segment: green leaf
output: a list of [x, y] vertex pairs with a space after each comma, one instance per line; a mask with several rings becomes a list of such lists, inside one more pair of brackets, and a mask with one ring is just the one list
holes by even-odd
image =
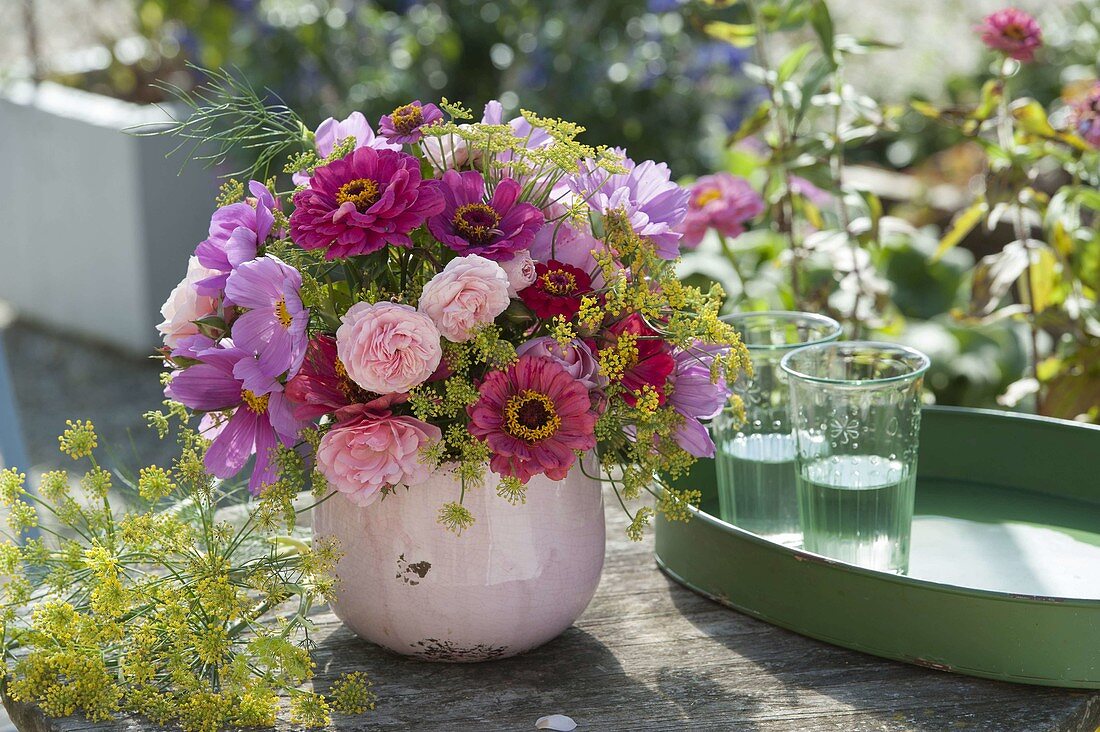
[[821, 44], [824, 56], [835, 70], [837, 64], [835, 53], [835, 34], [833, 22], [825, 0], [814, 0], [810, 12], [810, 22]]
[[1022, 99], [1012, 105], [1011, 113], [1018, 123], [1020, 128], [1029, 133], [1043, 137], [1055, 137], [1059, 134], [1050, 123], [1045, 110], [1039, 102], [1029, 99]]
[[743, 120], [739, 128], [727, 138], [726, 146], [731, 146], [744, 139], [754, 134], [764, 127], [768, 120], [772, 109], [772, 104], [770, 100], [765, 100], [757, 106], [752, 115]]
[[796, 48], [787, 55], [780, 63], [777, 70], [777, 82], [781, 83], [791, 78], [798, 70], [808, 55], [813, 49], [813, 43], [804, 43]]
[[1046, 246], [1034, 246], [1029, 249], [1030, 260], [1029, 275], [1029, 289], [1031, 296], [1032, 311], [1038, 315], [1057, 302], [1056, 291], [1059, 280], [1057, 269], [1057, 259], [1054, 253]]
[[991, 79], [983, 84], [980, 95], [980, 101], [978, 105], [970, 115], [970, 119], [978, 121], [984, 121], [990, 118], [995, 111], [1003, 93], [1002, 85], [998, 79]]
[[910, 106], [916, 111], [922, 115], [931, 119], [938, 119], [941, 115], [940, 110], [932, 104], [918, 100], [910, 100]]
[[995, 311], [1003, 298], [1007, 295], [1012, 286], [1027, 269], [1029, 259], [1027, 250], [1023, 242], [1015, 241], [1006, 246], [1002, 251], [982, 258], [974, 268], [972, 277], [970, 311], [972, 315], [987, 316]]
[[753, 47], [756, 41], [756, 27], [752, 25], [730, 23], [722, 21], [711, 21], [704, 26], [704, 32], [714, 38], [739, 48]]
[[945, 254], [958, 244], [977, 226], [988, 211], [988, 205], [984, 198], [979, 198], [960, 214], [956, 218], [941, 240], [932, 258], [933, 263], [937, 261]]

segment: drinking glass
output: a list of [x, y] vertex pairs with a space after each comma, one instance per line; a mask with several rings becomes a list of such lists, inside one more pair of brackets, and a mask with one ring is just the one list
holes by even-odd
[[736, 381], [733, 389], [744, 401], [746, 419], [736, 423], [730, 413], [722, 413], [711, 428], [718, 448], [716, 463], [721, 518], [742, 528], [779, 543], [798, 545], [802, 538], [796, 487], [795, 448], [788, 412], [788, 385], [779, 363], [786, 353], [807, 345], [833, 341], [841, 335], [841, 325], [827, 317], [806, 312], [743, 312], [722, 319], [738, 330], [749, 352], [754, 371], [753, 378]]
[[930, 363], [928, 357], [912, 348], [886, 343], [855, 341], [810, 346], [787, 354], [780, 363], [789, 380], [791, 417], [796, 441], [797, 480], [805, 550], [871, 569], [903, 574], [907, 572], [917, 464], [922, 378]]

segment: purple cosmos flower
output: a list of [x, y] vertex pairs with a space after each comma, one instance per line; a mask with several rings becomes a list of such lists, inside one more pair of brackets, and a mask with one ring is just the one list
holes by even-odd
[[[373, 129], [362, 113], [356, 111], [340, 122], [331, 117], [323, 121], [315, 131], [315, 148], [318, 155], [322, 158], [328, 157], [337, 145], [350, 137], [355, 139], [354, 149], [369, 147], [377, 149], [400, 150], [402, 146], [375, 134]], [[310, 176], [302, 170], [293, 174], [293, 182], [299, 186], [308, 184]]]
[[445, 173], [442, 179], [442, 192], [445, 204], [441, 212], [428, 220], [428, 227], [433, 236], [448, 247], [461, 254], [476, 254], [495, 261], [508, 261], [517, 252], [528, 248], [545, 219], [542, 212], [535, 206], [517, 201], [523, 187], [516, 181], [506, 177], [498, 183], [490, 199], [485, 201], [485, 181], [478, 171], [457, 172], [452, 170]]
[[1035, 18], [1026, 12], [1013, 8], [1007, 8], [993, 13], [985, 18], [982, 24], [975, 28], [982, 34], [981, 39], [988, 48], [1002, 52], [1007, 56], [1023, 62], [1033, 61], [1035, 51], [1042, 43], [1041, 29]]
[[435, 123], [444, 117], [442, 111], [434, 104], [423, 105], [417, 100], [411, 103], [396, 108], [391, 114], [383, 116], [379, 123], [379, 133], [391, 143], [414, 143], [419, 141], [423, 136], [421, 128]]
[[697, 457], [714, 457], [715, 447], [706, 427], [699, 420], [715, 418], [728, 403], [731, 392], [722, 378], [717, 383], [711, 382], [711, 363], [720, 350], [713, 347], [698, 345], [690, 350], [677, 350], [674, 354], [675, 367], [671, 376], [672, 390], [668, 402], [685, 420], [673, 437], [683, 449]]
[[679, 241], [683, 235], [676, 230], [685, 217], [688, 208], [689, 192], [670, 180], [670, 172], [667, 165], [648, 160], [638, 164], [625, 156], [625, 151], [616, 150], [623, 158], [622, 164], [628, 172], [620, 174], [610, 174], [596, 167], [593, 160], [582, 161], [581, 171], [570, 179], [569, 186], [573, 192], [588, 201], [591, 208], [605, 215], [612, 212], [623, 211], [638, 235], [652, 241], [659, 256], [665, 259], [675, 259], [679, 254]]
[[207, 349], [196, 354], [200, 363], [176, 372], [165, 390], [166, 396], [196, 411], [211, 412], [233, 411], [226, 421], [203, 420], [217, 433], [205, 454], [205, 468], [216, 477], [229, 478], [239, 473], [251, 455], [256, 454], [256, 463], [249, 482], [249, 491], [255, 495], [278, 478], [278, 467], [272, 459], [272, 452], [278, 443], [292, 447], [303, 424], [293, 417], [291, 405], [283, 395], [281, 385], [272, 381], [263, 395], [244, 389], [242, 381], [233, 374], [239, 362], [252, 360], [252, 355], [224, 340], [223, 346]]
[[252, 180], [248, 185], [252, 197], [245, 201], [232, 204], [217, 209], [211, 219], [208, 238], [198, 245], [195, 254], [200, 264], [220, 273], [195, 284], [200, 294], [213, 297], [221, 296], [229, 273], [242, 263], [254, 259], [260, 247], [269, 236], [274, 224], [274, 216], [272, 212], [276, 207], [276, 199], [263, 184]]
[[1071, 116], [1072, 121], [1079, 135], [1095, 148], [1100, 148], [1100, 82], [1096, 82], [1086, 96], [1073, 105]]
[[765, 207], [763, 198], [743, 179], [724, 172], [699, 178], [689, 191], [691, 196], [687, 214], [680, 228], [683, 234], [683, 246], [690, 248], [696, 248], [709, 228], [713, 228], [725, 237], [737, 237], [745, 231], [744, 224], [762, 213]]
[[291, 237], [303, 249], [327, 248], [326, 258], [331, 259], [371, 253], [388, 245], [411, 247], [412, 243], [408, 235], [429, 217], [440, 212], [445, 205], [438, 181], [422, 181], [419, 161], [413, 156], [400, 152], [363, 147], [341, 159], [315, 169], [308, 187], [295, 193], [293, 201], [295, 208], [290, 218]]
[[304, 308], [299, 294], [302, 282], [300, 273], [276, 257], [268, 255], [240, 265], [227, 279], [226, 294], [237, 306], [248, 310], [234, 321], [232, 328], [233, 339], [238, 348], [252, 354], [255, 358], [239, 361], [235, 368], [235, 376], [243, 380], [244, 388], [261, 395], [274, 379], [286, 373], [292, 378], [300, 367], [308, 342], [306, 332], [309, 316], [308, 310]]

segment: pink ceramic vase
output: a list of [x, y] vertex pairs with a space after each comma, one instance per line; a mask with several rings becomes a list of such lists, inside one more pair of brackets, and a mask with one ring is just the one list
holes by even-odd
[[466, 491], [463, 503], [475, 516], [475, 523], [458, 536], [437, 523], [440, 506], [459, 499], [460, 484], [445, 470], [427, 483], [403, 489], [364, 509], [336, 494], [313, 510], [313, 536], [335, 536], [343, 555], [336, 568], [338, 584], [332, 610], [355, 634], [397, 653], [435, 661], [480, 661], [516, 655], [549, 641], [567, 629], [589, 604], [598, 584], [604, 560], [605, 528], [601, 485], [575, 467], [562, 482], [538, 476], [527, 484], [526, 503], [513, 505], [495, 494], [491, 474], [485, 487]]

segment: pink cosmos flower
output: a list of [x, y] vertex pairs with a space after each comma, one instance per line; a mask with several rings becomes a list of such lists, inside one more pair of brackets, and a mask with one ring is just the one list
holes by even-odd
[[512, 258], [516, 253], [529, 247], [535, 234], [544, 222], [542, 211], [530, 204], [517, 201], [523, 187], [512, 178], [503, 178], [496, 186], [490, 199], [485, 201], [485, 181], [480, 172], [474, 171], [458, 172], [451, 170], [444, 173], [442, 180], [443, 209], [428, 220], [428, 228], [434, 237], [449, 248], [461, 254], [475, 254], [497, 261], [504, 261]]
[[677, 229], [687, 212], [689, 193], [669, 178], [671, 174], [667, 165], [648, 160], [636, 165], [621, 149], [615, 151], [621, 155], [625, 173], [611, 174], [597, 167], [594, 160], [582, 161], [580, 172], [569, 179], [568, 185], [574, 194], [588, 200], [591, 208], [603, 214], [622, 210], [637, 234], [652, 241], [659, 256], [665, 259], [675, 259], [679, 254], [679, 242], [681, 235]]
[[388, 302], [371, 303], [361, 302], [352, 306], [344, 316], [336, 335], [338, 357], [350, 378], [362, 388], [380, 395], [404, 392], [425, 381], [435, 372], [442, 358], [441, 335], [431, 318], [407, 305]]
[[678, 349], [674, 352], [675, 368], [671, 376], [672, 390], [668, 400], [675, 411], [685, 419], [673, 437], [680, 446], [695, 457], [714, 457], [715, 447], [707, 429], [699, 420], [715, 418], [728, 403], [731, 392], [723, 379], [716, 382], [711, 381], [711, 363], [719, 349], [700, 345], [690, 351]]
[[216, 271], [213, 275], [198, 283], [198, 289], [203, 294], [216, 297], [222, 293], [229, 273], [242, 263], [255, 259], [258, 251], [270, 234], [274, 224], [273, 210], [278, 206], [275, 198], [264, 185], [256, 181], [250, 181], [249, 190], [252, 195], [249, 199], [217, 209], [211, 219], [208, 238], [198, 245], [195, 254], [202, 266]]
[[510, 302], [508, 276], [497, 263], [476, 255], [454, 258], [424, 286], [418, 307], [419, 311], [429, 316], [443, 336], [455, 343], [469, 341], [478, 326], [490, 323], [507, 308]]
[[357, 418], [339, 424], [324, 435], [317, 450], [317, 467], [330, 485], [358, 506], [366, 506], [373, 503], [387, 490], [399, 485], [414, 486], [425, 482], [435, 472], [422, 458], [422, 451], [443, 439], [439, 427], [408, 416], [393, 416], [386, 410], [376, 411], [364, 408]]
[[175, 372], [165, 391], [166, 396], [196, 411], [211, 412], [232, 412], [226, 421], [213, 422], [206, 420], [207, 425], [213, 427], [213, 440], [205, 455], [205, 468], [217, 478], [229, 478], [239, 473], [251, 455], [256, 454], [256, 463], [249, 481], [249, 491], [255, 495], [278, 478], [278, 467], [272, 459], [272, 452], [279, 442], [288, 447], [293, 445], [303, 424], [295, 418], [279, 384], [273, 380], [259, 394], [247, 389], [235, 373], [238, 362], [253, 360], [251, 354], [234, 346], [231, 341], [224, 341], [223, 345], [198, 352], [196, 356], [200, 363]]
[[557, 362], [574, 378], [581, 382], [591, 392], [607, 386], [608, 380], [600, 371], [599, 364], [594, 354], [594, 345], [581, 339], [575, 339], [564, 346], [551, 336], [543, 336], [526, 342], [517, 348], [517, 355], [528, 355], [549, 358]]
[[443, 118], [443, 112], [434, 104], [423, 105], [417, 100], [412, 103], [400, 106], [388, 115], [382, 117], [379, 124], [379, 134], [392, 143], [416, 143], [423, 137], [422, 127], [434, 124]]
[[687, 214], [680, 228], [683, 235], [682, 243], [684, 247], [693, 249], [701, 242], [707, 230], [713, 228], [725, 237], [737, 237], [745, 231], [744, 223], [763, 213], [765, 205], [763, 199], [745, 180], [725, 172], [701, 177], [690, 189], [690, 199]]
[[576, 460], [576, 451], [594, 450], [596, 440], [593, 432], [596, 418], [586, 386], [568, 373], [562, 365], [552, 359], [528, 354], [521, 357], [505, 370], [490, 372], [481, 384], [479, 400], [468, 408], [470, 433], [486, 442], [492, 454], [489, 468], [498, 475], [514, 477], [526, 484], [534, 475], [545, 474], [554, 481], [564, 479]]
[[1087, 95], [1072, 106], [1071, 119], [1078, 134], [1091, 145], [1096, 148], [1100, 148], [1100, 82], [1095, 82]]
[[1042, 45], [1042, 32], [1035, 18], [1026, 12], [1013, 8], [1008, 8], [989, 14], [975, 30], [981, 32], [981, 39], [988, 48], [1001, 52], [1011, 58], [1024, 62], [1034, 61], [1034, 52]]
[[[378, 149], [401, 150], [401, 144], [391, 142], [380, 136], [376, 136], [374, 131], [362, 113], [355, 111], [342, 121], [338, 121], [331, 117], [323, 121], [316, 130], [314, 139], [316, 152], [322, 158], [328, 157], [337, 145], [350, 137], [355, 139], [354, 149], [369, 147]], [[293, 182], [299, 186], [308, 184], [310, 176], [302, 170], [293, 174]]]
[[301, 274], [272, 254], [239, 265], [226, 281], [226, 294], [237, 306], [248, 310], [234, 321], [231, 334], [237, 347], [253, 355], [253, 360], [242, 360], [237, 364], [235, 374], [244, 381], [244, 388], [263, 394], [264, 385], [285, 373], [292, 377], [297, 371], [305, 354], [307, 343], [306, 329], [310, 315], [300, 299]]
[[510, 297], [516, 297], [520, 291], [533, 284], [537, 276], [535, 264], [530, 252], [526, 250], [521, 250], [514, 255], [512, 259], [504, 261], [498, 263], [505, 272], [509, 282], [508, 293]]
[[373, 253], [387, 245], [412, 247], [408, 233], [420, 226], [427, 218], [440, 212], [444, 205], [438, 181], [422, 181], [419, 162], [415, 157], [399, 152], [362, 147], [341, 159], [315, 169], [308, 186], [294, 194], [294, 210], [290, 218], [291, 235], [296, 244], [307, 250], [324, 248], [328, 259]]
[[200, 294], [197, 289], [197, 283], [219, 273], [215, 270], [202, 266], [196, 256], [190, 256], [186, 276], [173, 290], [159, 311], [165, 320], [156, 326], [163, 337], [164, 344], [172, 349], [177, 348], [182, 340], [199, 333], [198, 327], [194, 322], [215, 313], [217, 305], [216, 298]]

